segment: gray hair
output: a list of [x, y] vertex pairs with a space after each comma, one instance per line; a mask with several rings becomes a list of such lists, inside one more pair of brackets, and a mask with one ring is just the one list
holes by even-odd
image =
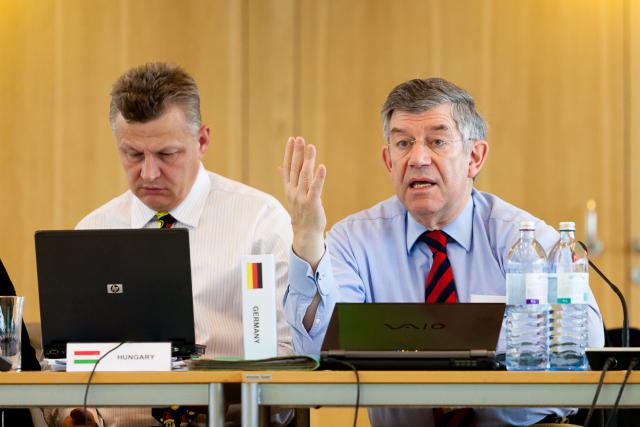
[[487, 131], [487, 125], [476, 109], [474, 100], [469, 93], [443, 78], [429, 78], [427, 79], [415, 79], [407, 81], [395, 87], [389, 94], [382, 108], [381, 113], [385, 140], [389, 141], [390, 133], [389, 124], [394, 111], [398, 110], [410, 113], [421, 113], [444, 104], [452, 104], [452, 116], [463, 139], [465, 150], [469, 150], [471, 146], [467, 141], [474, 140], [485, 140]]
[[158, 118], [166, 111], [167, 107], [175, 105], [180, 106], [185, 116], [189, 130], [196, 136], [201, 125], [199, 92], [194, 79], [183, 69], [177, 65], [164, 63], [148, 63], [138, 67], [130, 69], [115, 82], [112, 89], [109, 116], [110, 123], [113, 131], [115, 131], [115, 121], [119, 112], [127, 122], [145, 123]]

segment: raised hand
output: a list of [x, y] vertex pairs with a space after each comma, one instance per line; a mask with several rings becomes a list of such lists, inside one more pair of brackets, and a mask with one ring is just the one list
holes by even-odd
[[326, 168], [321, 163], [315, 171], [316, 147], [310, 144], [306, 145], [303, 137], [289, 137], [285, 149], [283, 164], [280, 170], [283, 179], [284, 187], [294, 235], [293, 242], [293, 250], [301, 258], [308, 262], [315, 270], [324, 253], [324, 232], [327, 222], [321, 199], [322, 191], [326, 175]]

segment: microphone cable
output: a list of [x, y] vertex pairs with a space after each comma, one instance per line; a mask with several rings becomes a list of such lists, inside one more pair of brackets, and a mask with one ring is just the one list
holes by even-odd
[[611, 415], [607, 423], [607, 427], [612, 423], [615, 418], [617, 414], [618, 409], [620, 400], [629, 377], [634, 368], [637, 366], [640, 361], [640, 359], [636, 357], [632, 358], [626, 371], [624, 379], [621, 385], [615, 401]]
[[357, 423], [360, 403], [360, 385], [359, 372], [357, 368], [352, 363], [342, 360], [334, 358], [327, 358], [326, 361], [341, 364], [347, 367], [354, 372], [356, 379], [356, 390], [355, 411], [354, 416], [353, 427], [356, 427]]
[[86, 385], [83, 402], [84, 424], [86, 426], [88, 425], [88, 421], [87, 402], [88, 394], [92, 379], [98, 365], [106, 356], [126, 343], [125, 341], [118, 344], [109, 350], [96, 361], [90, 374]]
[[605, 375], [609, 368], [615, 367], [617, 363], [616, 359], [612, 357], [608, 357], [605, 361], [602, 370], [593, 400], [587, 415], [585, 419], [584, 426], [588, 427], [591, 419], [593, 415], [601, 389], [603, 385]]

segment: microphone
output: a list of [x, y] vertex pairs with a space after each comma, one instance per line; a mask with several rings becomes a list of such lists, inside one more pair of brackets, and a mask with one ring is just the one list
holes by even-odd
[[[622, 335], [621, 339], [622, 347], [629, 347], [629, 340], [630, 332], [628, 312], [628, 308], [625, 297], [617, 286], [611, 282], [601, 270], [588, 258], [589, 265], [609, 286], [618, 297], [623, 311], [623, 318]], [[589, 255], [588, 249], [585, 244], [581, 241], [577, 240], [577, 243], [579, 243], [587, 254], [587, 258]]]
[[[628, 307], [624, 296], [620, 290], [590, 259], [588, 259], [589, 265], [608, 285], [618, 297], [623, 311], [623, 321], [621, 342], [622, 348], [613, 347], [595, 348], [587, 349], [587, 356], [592, 369], [602, 369], [608, 359], [610, 368], [625, 370], [630, 366], [632, 370], [637, 361], [632, 365], [632, 361], [640, 355], [640, 348], [634, 347], [630, 349], [629, 344], [630, 330], [629, 326]], [[577, 240], [575, 241], [582, 246], [588, 256], [588, 251], [585, 244], [581, 241]]]

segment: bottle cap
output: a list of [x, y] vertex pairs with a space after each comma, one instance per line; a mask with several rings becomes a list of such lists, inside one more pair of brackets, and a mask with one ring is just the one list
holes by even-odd
[[569, 221], [565, 222], [560, 222], [559, 225], [559, 231], [575, 231], [575, 222]]
[[533, 221], [521, 221], [520, 224], [520, 230], [535, 230], [535, 225]]

